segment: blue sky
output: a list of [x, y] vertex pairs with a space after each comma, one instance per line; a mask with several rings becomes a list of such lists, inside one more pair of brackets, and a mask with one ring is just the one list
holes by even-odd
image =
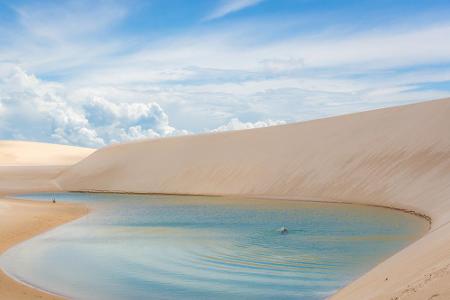
[[450, 96], [450, 4], [446, 1], [400, 1], [236, 0], [187, 1], [183, 0], [113, 1], [0, 1], [0, 138], [33, 140], [99, 147], [110, 143], [140, 138], [258, 127], [305, 120]]

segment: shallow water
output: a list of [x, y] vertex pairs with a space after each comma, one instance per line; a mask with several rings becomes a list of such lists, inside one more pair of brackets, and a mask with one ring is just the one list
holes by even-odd
[[[65, 193], [56, 195], [57, 201], [87, 202], [94, 210], [86, 217], [48, 232], [16, 246], [0, 257], [0, 266], [10, 275], [36, 287], [75, 299], [243, 299], [323, 299], [350, 281], [422, 235], [429, 224], [421, 218], [390, 209], [353, 205], [274, 200], [266, 200], [192, 196], [128, 195]], [[51, 195], [41, 194], [24, 197], [49, 201]], [[285, 225], [289, 232], [283, 236], [276, 230]]]

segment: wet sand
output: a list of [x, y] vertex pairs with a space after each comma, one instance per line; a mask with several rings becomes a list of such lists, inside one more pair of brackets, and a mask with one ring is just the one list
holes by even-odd
[[[0, 200], [0, 255], [11, 247], [21, 242], [51, 229], [62, 224], [72, 221], [88, 213], [88, 208], [80, 204], [56, 203], [21, 200], [13, 200], [2, 197]], [[19, 283], [0, 271], [0, 299], [13, 299], [17, 300], [28, 299], [62, 299], [57, 297]]]

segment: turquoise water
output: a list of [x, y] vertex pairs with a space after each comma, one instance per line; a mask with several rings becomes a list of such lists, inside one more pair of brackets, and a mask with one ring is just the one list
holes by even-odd
[[[427, 223], [421, 218], [390, 209], [353, 205], [274, 200], [256, 200], [217, 197], [95, 194], [65, 193], [56, 195], [56, 200], [89, 203], [93, 210], [89, 215], [36, 237], [13, 248], [0, 257], [0, 266], [10, 275], [33, 286], [61, 295], [77, 299], [323, 299], [421, 235], [427, 227]], [[22, 196], [49, 202], [50, 194]], [[283, 236], [276, 230], [285, 225], [290, 231]]]

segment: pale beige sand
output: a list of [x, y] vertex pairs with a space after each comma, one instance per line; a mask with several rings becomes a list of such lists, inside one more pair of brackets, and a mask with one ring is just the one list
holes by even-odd
[[18, 193], [60, 190], [53, 180], [63, 169], [77, 162], [86, 157], [95, 151], [94, 149], [68, 146], [33, 142], [15, 141], [0, 141], [0, 192], [5, 193]]
[[[44, 232], [52, 228], [67, 222], [78, 218], [87, 213], [87, 208], [82, 205], [78, 204], [56, 203], [32, 201], [0, 199], [0, 255], [9, 248], [14, 245], [33, 236]], [[61, 299], [56, 297], [21, 284], [8, 277], [7, 275], [0, 271], [0, 299], [11, 300], [34, 299]]]
[[277, 198], [306, 199], [374, 204], [412, 210], [431, 217], [433, 221], [431, 231], [421, 239], [387, 260], [339, 292], [333, 299], [433, 299], [449, 299], [450, 283], [450, 99], [429, 102], [275, 127], [233, 132], [142, 141], [108, 147], [101, 149], [74, 166], [63, 171], [56, 181], [63, 190], [86, 191], [112, 191], [146, 193], [217, 194], [249, 195]]
[[7, 166], [14, 165], [42, 165], [46, 166], [51, 165], [55, 166], [71, 165], [79, 161], [95, 151], [95, 149], [77, 147], [62, 145], [51, 144], [35, 142], [19, 141], [0, 141], [0, 166], [9, 165]]

